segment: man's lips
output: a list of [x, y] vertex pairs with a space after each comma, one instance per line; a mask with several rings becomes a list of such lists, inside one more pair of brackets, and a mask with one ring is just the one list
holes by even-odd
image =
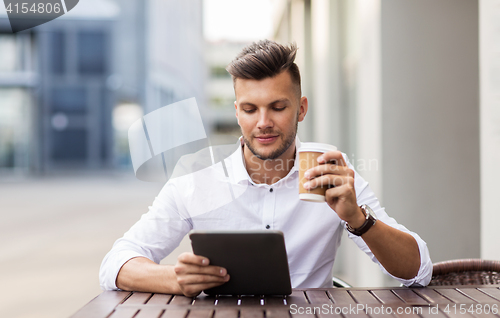
[[258, 136], [254, 137], [261, 143], [263, 143], [265, 144], [274, 142], [278, 137], [278, 135], [260, 135], [262, 136]]

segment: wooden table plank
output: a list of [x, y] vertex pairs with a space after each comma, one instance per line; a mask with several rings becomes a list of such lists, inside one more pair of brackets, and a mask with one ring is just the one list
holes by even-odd
[[152, 293], [133, 292], [133, 294], [122, 303], [124, 304], [131, 305], [144, 304], [152, 297]]
[[328, 290], [330, 297], [336, 305], [337, 304], [343, 304], [341, 305], [350, 304], [355, 304], [355, 301], [352, 297], [348, 292], [349, 291], [345, 290], [338, 288], [340, 289], [334, 289]]
[[162, 315], [165, 311], [165, 309], [160, 308], [156, 308], [152, 307], [150, 308], [146, 307], [144, 308], [145, 307], [141, 308], [139, 312], [134, 318], [157, 318], [162, 316]]
[[[422, 317], [418, 314], [420, 311], [427, 310], [427, 308], [426, 307], [418, 306], [405, 306], [407, 307], [401, 306], [394, 306], [396, 307], [390, 306], [392, 309], [394, 317], [395, 316], [399, 318], [420, 318]], [[402, 311], [398, 312], [398, 309]]]
[[258, 296], [244, 296], [240, 297], [241, 300], [240, 305], [251, 306], [259, 306], [263, 304], [263, 300], [261, 303], [261, 300], [262, 298]]
[[284, 307], [283, 309], [273, 308], [267, 309], [265, 310], [265, 314], [266, 318], [290, 318], [290, 313], [288, 309], [289, 308]]
[[446, 298], [433, 289], [429, 288], [417, 288], [412, 290], [428, 302], [432, 304], [441, 303], [450, 303], [450, 300]]
[[[370, 318], [370, 316], [363, 311], [356, 311], [356, 313], [353, 313], [349, 310], [345, 311], [348, 313], [344, 314], [345, 313], [341, 314], [346, 318]], [[341, 306], [349, 309], [349, 305], [345, 306]], [[351, 306], [355, 306], [357, 305], [352, 305], [351, 303]]]
[[390, 290], [384, 289], [386, 290], [371, 290], [371, 293], [377, 297], [383, 304], [404, 304], [404, 301], [398, 297]]
[[293, 318], [316, 318], [316, 315], [312, 314], [302, 313], [303, 314], [297, 313], [292, 313], [289, 315]]
[[311, 290], [305, 292], [307, 299], [309, 299], [310, 304], [332, 304], [332, 302], [328, 296], [327, 291], [323, 290]]
[[224, 296], [219, 296], [217, 299], [217, 306], [225, 306], [238, 305], [238, 300], [240, 300], [236, 297]]
[[99, 295], [90, 302], [85, 306], [71, 316], [71, 318], [106, 317], [113, 311], [116, 306], [124, 301], [132, 292], [120, 291], [105, 291]]
[[460, 310], [454, 311], [456, 310], [445, 310], [446, 307], [441, 307], [440, 310], [441, 312], [445, 313], [445, 315], [451, 318], [474, 318], [474, 316], [467, 312], [463, 313], [460, 312]]
[[474, 317], [481, 318], [498, 318], [499, 316], [500, 315], [496, 315], [491, 312], [491, 309], [487, 314], [483, 312], [484, 313], [478, 314], [479, 313], [474, 313]]
[[211, 318], [213, 315], [213, 309], [196, 309], [192, 308], [194, 309], [190, 309], [189, 313], [187, 317], [188, 318]]
[[206, 306], [215, 305], [216, 298], [214, 296], [210, 296], [204, 295], [202, 296], [197, 296], [192, 304], [194, 306]]
[[422, 305], [427, 304], [429, 303], [417, 294], [411, 289], [393, 289], [393, 292], [399, 297], [406, 303], [411, 304]]
[[[438, 306], [438, 311], [436, 312], [432, 311], [432, 312], [427, 308], [432, 308], [430, 307], [426, 308], [422, 307], [423, 310], [421, 316], [423, 318], [447, 318], [447, 317], [441, 310], [440, 311]], [[433, 306], [433, 310], [435, 309]]]
[[221, 307], [223, 308], [217, 308], [217, 306], [214, 314], [214, 318], [238, 318], [239, 312], [239, 310], [235, 308], [227, 308]]
[[161, 317], [162, 318], [186, 318], [186, 317], [188, 313], [188, 309], [170, 309], [168, 308]]
[[139, 310], [138, 308], [132, 307], [117, 307], [110, 317], [111, 318], [133, 318], [135, 315]]
[[285, 301], [284, 303], [285, 298], [282, 296], [266, 296], [264, 300], [264, 304], [267, 305], [285, 305]]
[[361, 307], [366, 315], [372, 318], [381, 317], [391, 317], [414, 318], [420, 318], [424, 311], [428, 311], [428, 306], [424, 305], [420, 306], [413, 306], [402, 303], [398, 306], [399, 305], [388, 305], [377, 303], [379, 304], [363, 304], [361, 303], [356, 305]]
[[364, 304], [380, 304], [380, 301], [373, 295], [368, 291], [357, 290], [353, 290], [349, 292], [351, 295], [357, 303]]
[[288, 295], [286, 298], [287, 305], [295, 304], [300, 305], [304, 305], [308, 304], [308, 302], [303, 291], [297, 290], [293, 290], [291, 295]]
[[168, 304], [173, 297], [173, 295], [163, 294], [153, 294], [153, 295], [147, 302], [148, 305], [164, 305]]
[[381, 307], [382, 305], [378, 306], [366, 306], [365, 312], [372, 318], [381, 318], [392, 317], [396, 317], [394, 313], [391, 308], [389, 311], [387, 307]]
[[258, 307], [254, 307], [252, 308], [241, 308], [240, 311], [240, 318], [264, 318], [264, 310]]
[[475, 303], [475, 301], [463, 295], [463, 294], [452, 288], [452, 289], [443, 288], [435, 289], [435, 291], [439, 293], [452, 301], [452, 302], [457, 303]]
[[480, 314], [474, 314], [474, 317], [481, 318], [497, 318], [500, 316], [491, 313], [487, 314], [484, 313]]
[[458, 291], [463, 293], [467, 296], [473, 299], [479, 303], [490, 303], [495, 301], [495, 298], [491, 297], [488, 295], [474, 288], [457, 288]]
[[[258, 297], [244, 296], [239, 298], [226, 296], [210, 297], [203, 295], [194, 299], [189, 297], [147, 293], [115, 291], [104, 292], [74, 314], [71, 318], [105, 318], [109, 317], [144, 318], [150, 317], [159, 318], [299, 318], [377, 318], [385, 313], [376, 310], [389, 307], [394, 308], [392, 317], [417, 318], [416, 314], [410, 311], [397, 314], [397, 308], [410, 309], [423, 309], [420, 318], [458, 318], [460, 304], [468, 305], [466, 314], [461, 314], [460, 318], [481, 318], [500, 317], [500, 315], [469, 313], [469, 305], [496, 305], [500, 308], [500, 290], [497, 285], [480, 285], [475, 286], [434, 287], [409, 289], [405, 288], [380, 288], [372, 290], [361, 288], [337, 289], [319, 289], [293, 290], [292, 295], [285, 297]], [[292, 314], [289, 307], [294, 304], [298, 307], [302, 307], [303, 311]], [[448, 305], [456, 305], [458, 310], [447, 313], [443, 310]], [[440, 312], [436, 313], [431, 312], [432, 304], [439, 305]], [[350, 311], [350, 307], [356, 308], [361, 305], [365, 306], [363, 311]], [[335, 308], [340, 309], [343, 313], [335, 312]], [[323, 308], [324, 303], [329, 306]]]
[[499, 301], [500, 301], [500, 289], [496, 288], [489, 287], [491, 288], [485, 287], [487, 288], [479, 288], [477, 289], [493, 297]]
[[192, 304], [193, 300], [193, 298], [180, 295], [174, 295], [174, 296], [170, 302], [169, 304], [176, 305], [188, 305]]
[[[327, 312], [323, 312], [323, 311], [318, 314], [317, 313], [318, 318], [342, 318], [344, 317], [340, 314], [335, 312], [335, 310], [331, 310], [329, 308]], [[332, 306], [334, 306], [333, 304]]]

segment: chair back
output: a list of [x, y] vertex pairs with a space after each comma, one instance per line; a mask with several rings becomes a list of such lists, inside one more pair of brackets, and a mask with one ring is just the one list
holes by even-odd
[[476, 259], [460, 259], [456, 260], [446, 261], [433, 264], [433, 274], [429, 286], [454, 285], [479, 285], [500, 284], [500, 261]]

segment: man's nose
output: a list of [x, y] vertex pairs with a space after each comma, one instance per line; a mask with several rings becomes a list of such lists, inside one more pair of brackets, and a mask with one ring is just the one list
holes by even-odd
[[270, 128], [273, 127], [273, 123], [270, 114], [266, 111], [262, 111], [259, 115], [259, 119], [257, 124], [257, 128], [262, 129]]

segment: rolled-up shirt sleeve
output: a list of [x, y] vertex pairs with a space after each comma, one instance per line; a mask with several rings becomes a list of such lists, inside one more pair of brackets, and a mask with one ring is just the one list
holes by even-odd
[[[409, 230], [404, 226], [398, 223], [395, 219], [388, 216], [387, 214], [367, 182], [355, 171], [355, 188], [357, 196], [357, 201], [359, 205], [367, 204], [374, 212], [379, 220], [392, 227], [409, 234], [414, 238], [418, 245], [420, 256], [420, 267], [416, 276], [411, 279], [404, 279], [396, 277], [389, 273], [379, 262], [361, 237], [351, 234], [353, 233], [348, 232], [348, 237], [354, 241], [360, 249], [368, 255], [373, 262], [377, 263], [383, 272], [397, 280], [406, 286], [427, 286], [431, 280], [432, 272], [432, 263], [427, 245], [420, 237], [419, 235]], [[354, 170], [353, 166], [348, 164], [350, 168]]]
[[163, 188], [150, 207], [148, 212], [142, 215], [139, 221], [132, 226], [123, 236], [115, 242], [111, 250], [107, 253], [102, 262], [99, 275], [100, 285], [103, 290], [114, 290], [118, 289], [116, 285], [116, 278], [122, 266], [131, 259], [137, 257], [144, 257], [158, 263], [178, 246], [183, 237], [193, 228], [190, 220], [186, 215], [181, 202], [177, 200], [175, 185], [169, 181]]

